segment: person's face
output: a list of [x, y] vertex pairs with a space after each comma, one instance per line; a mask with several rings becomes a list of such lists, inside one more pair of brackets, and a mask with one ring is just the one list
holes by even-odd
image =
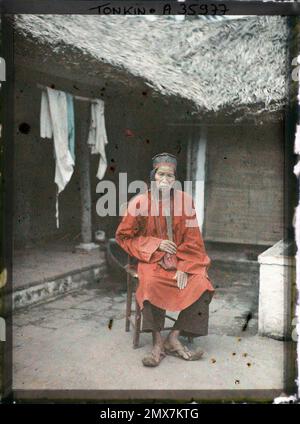
[[155, 174], [155, 179], [157, 188], [160, 190], [169, 190], [174, 184], [175, 180], [175, 176], [173, 167], [164, 165], [159, 167], [158, 168]]

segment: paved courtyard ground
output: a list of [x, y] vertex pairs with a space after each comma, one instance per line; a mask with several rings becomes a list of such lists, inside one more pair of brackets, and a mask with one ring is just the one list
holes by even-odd
[[[248, 313], [254, 301], [253, 292], [245, 282], [242, 286], [237, 283], [226, 289], [219, 288], [210, 306], [210, 327], [208, 336], [195, 339], [191, 347], [201, 346], [206, 353], [201, 361], [189, 362], [168, 355], [157, 368], [147, 368], [142, 365], [141, 359], [151, 348], [151, 334], [141, 334], [140, 348], [132, 349], [132, 333], [125, 332], [125, 304], [126, 294], [124, 284], [107, 281], [96, 285], [87, 287], [49, 302], [16, 311], [14, 315], [13, 350], [13, 390], [140, 390], [149, 391], [148, 398], [153, 390], [164, 390], [172, 393], [177, 390], [218, 390], [232, 390], [238, 395], [244, 390], [272, 390], [278, 394], [282, 392], [283, 382], [284, 342], [257, 336], [257, 316]], [[183, 343], [187, 343], [186, 339], [182, 338]]]

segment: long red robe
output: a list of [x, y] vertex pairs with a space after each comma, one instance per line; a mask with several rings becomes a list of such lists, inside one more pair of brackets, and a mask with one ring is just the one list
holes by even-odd
[[[166, 253], [158, 250], [160, 242], [167, 237], [166, 219], [162, 212], [164, 201], [159, 200], [159, 217], [162, 233], [161, 237], [155, 224], [155, 217], [151, 216], [151, 205], [152, 197], [150, 191], [134, 197], [134, 207], [130, 208], [133, 204], [131, 200], [124, 216], [116, 231], [116, 241], [128, 254], [138, 259], [138, 274], [139, 282], [136, 292], [136, 298], [141, 309], [143, 309], [143, 303], [146, 299], [156, 306], [169, 311], [181, 311], [194, 303], [207, 289], [213, 295], [214, 289], [207, 275], [207, 270], [211, 261], [206, 252], [201, 234], [197, 223], [193, 200], [190, 195], [185, 192], [174, 190], [174, 204], [178, 204], [175, 199], [180, 199], [191, 206], [186, 210], [183, 206], [180, 217], [176, 211], [173, 217], [173, 240], [177, 246], [177, 269], [188, 273], [188, 281], [186, 287], [180, 290], [174, 277], [176, 270], [166, 270], [160, 266], [159, 262]], [[189, 222], [194, 222], [194, 226], [189, 226]], [[140, 214], [135, 217], [137, 208]], [[175, 207], [175, 211], [180, 210]]]

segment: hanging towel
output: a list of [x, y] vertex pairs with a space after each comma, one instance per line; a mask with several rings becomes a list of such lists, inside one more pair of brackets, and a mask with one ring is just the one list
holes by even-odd
[[294, 146], [294, 151], [296, 154], [300, 154], [300, 125], [297, 124], [296, 126], [296, 130]]
[[43, 90], [42, 92], [41, 99], [40, 121], [40, 134], [41, 138], [52, 138], [53, 135], [51, 118], [47, 91]]
[[[41, 100], [40, 121], [40, 134], [41, 138], [47, 138], [51, 139], [53, 135], [51, 118], [49, 105], [48, 94], [46, 90], [42, 90]], [[53, 156], [55, 161], [56, 161], [55, 148], [54, 143], [53, 145]]]
[[91, 116], [89, 132], [87, 141], [90, 146], [92, 154], [100, 154], [99, 164], [97, 173], [97, 177], [100, 181], [104, 176], [105, 172], [107, 168], [107, 161], [105, 151], [105, 145], [108, 144], [107, 136], [106, 131], [104, 113], [104, 101], [98, 99], [93, 101], [91, 105]]
[[53, 135], [56, 165], [55, 172], [55, 182], [58, 188], [56, 198], [56, 223], [58, 229], [59, 227], [58, 194], [62, 192], [69, 181], [73, 173], [74, 161], [69, 150], [68, 123], [68, 118], [67, 97], [65, 92], [52, 89], [47, 86], [47, 92], [42, 93], [41, 114], [41, 138], [50, 137]]
[[71, 154], [74, 161], [75, 163], [75, 135], [74, 114], [74, 108], [73, 97], [70, 93], [66, 93], [67, 99], [67, 104], [68, 124], [68, 142], [69, 150]]

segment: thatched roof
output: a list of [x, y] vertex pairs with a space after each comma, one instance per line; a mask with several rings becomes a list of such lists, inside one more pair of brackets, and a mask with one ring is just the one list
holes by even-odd
[[111, 65], [117, 70], [123, 70], [133, 76], [142, 78], [148, 85], [165, 96], [174, 95], [187, 99], [194, 104], [196, 110], [209, 111], [218, 111], [224, 108], [235, 110], [243, 106], [251, 106], [256, 112], [281, 109], [286, 101], [286, 79], [288, 74], [287, 53], [287, 18], [279, 16], [264, 16], [248, 17], [244, 19], [209, 22], [198, 19], [179, 22], [160, 16], [153, 22], [137, 16], [63, 15], [17, 15], [15, 23], [17, 34], [30, 39], [37, 45], [50, 47], [54, 54], [64, 55], [77, 51], [77, 60], [79, 51], [85, 59]]

